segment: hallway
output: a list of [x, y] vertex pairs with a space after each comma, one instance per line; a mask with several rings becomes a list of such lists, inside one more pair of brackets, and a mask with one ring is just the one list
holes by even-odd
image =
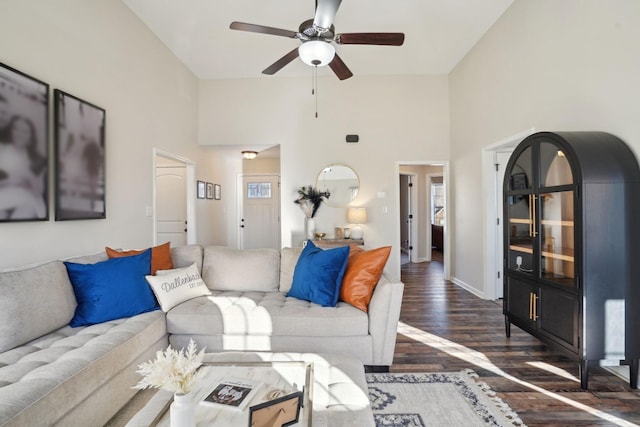
[[574, 426], [635, 425], [640, 423], [640, 391], [630, 389], [627, 383], [600, 367], [590, 369], [588, 392], [581, 391], [577, 377], [578, 363], [547, 350], [546, 345], [512, 325], [512, 338], [506, 339], [501, 301], [483, 300], [443, 279], [442, 257], [434, 250], [432, 262], [402, 264], [401, 274], [405, 287], [398, 335], [392, 372], [453, 372], [468, 368], [473, 370], [506, 402], [518, 413], [523, 422], [529, 426]]

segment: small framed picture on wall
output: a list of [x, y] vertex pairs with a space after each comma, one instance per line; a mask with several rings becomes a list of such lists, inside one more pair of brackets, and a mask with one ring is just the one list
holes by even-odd
[[221, 198], [221, 186], [218, 184], [214, 184], [214, 199], [216, 200], [220, 200]]
[[203, 181], [198, 180], [197, 183], [197, 198], [200, 199], [204, 199], [206, 196], [206, 183]]
[[208, 199], [212, 199], [214, 198], [213, 193], [213, 184], [208, 182], [206, 184], [206, 198]]

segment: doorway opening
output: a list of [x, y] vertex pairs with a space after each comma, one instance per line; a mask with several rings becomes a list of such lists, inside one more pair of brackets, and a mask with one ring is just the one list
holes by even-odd
[[153, 168], [154, 172], [153, 187], [153, 208], [147, 208], [147, 216], [153, 216], [153, 239], [154, 245], [170, 242], [172, 247], [196, 243], [196, 224], [194, 198], [188, 195], [195, 195], [195, 164], [190, 160], [171, 153], [162, 151], [154, 148], [153, 153]]
[[447, 195], [448, 162], [398, 162], [399, 190], [399, 207], [400, 265], [409, 262], [413, 263], [428, 262], [434, 258], [442, 261], [445, 277], [449, 277], [448, 262], [450, 251], [446, 229], [448, 211], [447, 207], [448, 199]]

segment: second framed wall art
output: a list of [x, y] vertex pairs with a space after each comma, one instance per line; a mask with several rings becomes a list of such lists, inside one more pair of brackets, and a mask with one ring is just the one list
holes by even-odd
[[105, 152], [105, 131], [106, 111], [101, 108], [60, 90], [56, 89], [54, 93], [55, 141], [55, 177], [56, 203], [55, 220], [94, 219], [106, 218]]

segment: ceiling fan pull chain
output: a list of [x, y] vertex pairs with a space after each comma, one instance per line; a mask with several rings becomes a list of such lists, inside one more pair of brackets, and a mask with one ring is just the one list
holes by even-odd
[[318, 103], [317, 76], [317, 71], [318, 67], [319, 66], [315, 65], [314, 70], [314, 82], [315, 102], [315, 118], [318, 118]]

